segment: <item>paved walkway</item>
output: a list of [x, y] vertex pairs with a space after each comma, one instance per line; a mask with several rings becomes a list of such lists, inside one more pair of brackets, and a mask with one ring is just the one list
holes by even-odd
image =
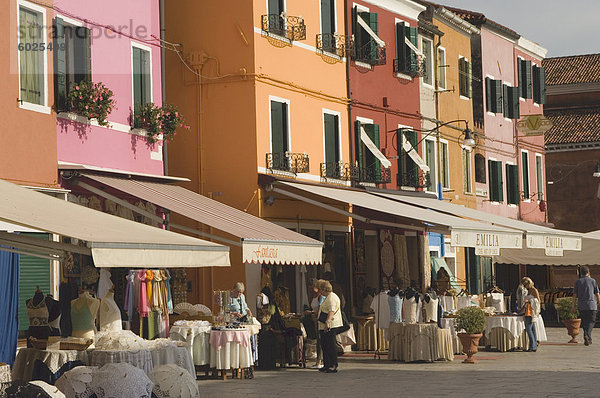
[[480, 351], [476, 356], [481, 360], [475, 365], [461, 363], [461, 358], [451, 362], [421, 363], [400, 363], [368, 358], [340, 358], [340, 371], [336, 374], [326, 374], [308, 369], [288, 369], [276, 371], [256, 371], [253, 380], [202, 380], [198, 382], [202, 397], [384, 397], [511, 397], [600, 397], [600, 329], [595, 329], [596, 343], [590, 346], [565, 344], [570, 339], [565, 328], [547, 328], [548, 343], [540, 346], [536, 353], [516, 352], [501, 353]]

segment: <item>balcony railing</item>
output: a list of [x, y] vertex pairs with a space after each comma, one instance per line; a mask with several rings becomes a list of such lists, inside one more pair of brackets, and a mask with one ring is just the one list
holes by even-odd
[[281, 171], [295, 174], [302, 173], [309, 173], [309, 158], [307, 154], [286, 152], [282, 153], [266, 153], [266, 167], [271, 171]]
[[359, 168], [354, 165], [349, 163], [335, 162], [328, 162], [326, 163], [321, 163], [320, 175], [322, 179], [330, 179], [346, 181], [354, 181], [358, 180], [359, 176]]
[[354, 48], [352, 36], [333, 34], [326, 33], [328, 34], [316, 34], [316, 48], [324, 54], [329, 54], [343, 58], [348, 56], [352, 56]]
[[394, 59], [393, 64], [393, 68], [394, 72], [406, 75], [413, 77], [417, 77], [423, 75], [423, 62], [418, 59], [412, 58], [414, 59], [408, 59], [404, 60]]
[[428, 172], [422, 172], [418, 169], [414, 169], [416, 170], [410, 172], [397, 174], [397, 185], [400, 186], [418, 188], [427, 188], [431, 186], [430, 173]]
[[375, 41], [371, 41], [360, 46], [355, 42], [355, 48], [353, 58], [354, 62], [360, 62], [368, 64], [373, 66], [378, 65], [384, 65], [386, 62], [386, 47], [380, 47]]
[[286, 38], [291, 41], [306, 40], [306, 26], [302, 17], [279, 15], [281, 14], [269, 14], [267, 15], [262, 15], [262, 30], [265, 32]]
[[360, 168], [359, 182], [366, 183], [380, 184], [387, 183], [391, 183], [391, 173], [389, 168], [381, 167], [366, 167]]

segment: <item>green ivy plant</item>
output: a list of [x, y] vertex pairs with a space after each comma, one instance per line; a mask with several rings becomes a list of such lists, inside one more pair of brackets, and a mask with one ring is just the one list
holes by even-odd
[[485, 326], [485, 315], [482, 309], [478, 307], [474, 306], [471, 306], [460, 309], [457, 313], [455, 329], [458, 331], [464, 330], [464, 333], [470, 334], [474, 334], [483, 333]]
[[579, 319], [579, 314], [577, 308], [575, 312], [572, 312], [572, 305], [573, 301], [572, 297], [565, 297], [556, 299], [555, 307], [557, 311], [560, 320]]
[[72, 112], [90, 119], [95, 118], [100, 126], [109, 126], [107, 118], [115, 106], [115, 101], [113, 97], [113, 92], [102, 83], [94, 83], [86, 80], [74, 85], [69, 91], [67, 98], [67, 109]]
[[135, 112], [134, 119], [134, 128], [145, 129], [148, 143], [155, 143], [160, 140], [160, 134], [165, 142], [171, 142], [177, 134], [176, 130], [180, 127], [189, 130], [189, 126], [185, 125], [185, 120], [176, 107], [170, 104], [164, 104], [161, 108], [151, 103], [147, 103], [138, 109], [140, 110]]

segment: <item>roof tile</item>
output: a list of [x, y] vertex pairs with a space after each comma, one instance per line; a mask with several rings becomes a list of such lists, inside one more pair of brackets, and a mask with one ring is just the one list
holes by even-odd
[[583, 83], [600, 82], [600, 54], [589, 54], [582, 55], [548, 58], [544, 60], [542, 64], [546, 70], [546, 86], [557, 85]]
[[600, 107], [589, 107], [587, 108], [552, 110], [545, 109], [544, 116], [551, 120], [554, 125], [545, 134], [545, 144], [560, 144], [575, 143], [600, 142]]

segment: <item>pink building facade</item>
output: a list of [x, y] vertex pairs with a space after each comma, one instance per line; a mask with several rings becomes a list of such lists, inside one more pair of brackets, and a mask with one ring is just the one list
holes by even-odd
[[134, 103], [152, 102], [160, 107], [162, 100], [161, 74], [160, 19], [159, 1], [133, 0], [125, 2], [113, 0], [98, 2], [84, 2], [73, 0], [64, 0], [55, 7], [54, 24], [63, 35], [64, 48], [62, 53], [54, 52], [56, 70], [55, 87], [63, 85], [67, 95], [84, 75], [96, 83], [101, 82], [114, 93], [115, 108], [108, 116], [109, 126], [105, 127], [91, 120], [66, 111], [63, 99], [58, 92], [56, 96], [58, 158], [59, 168], [68, 168], [71, 164], [113, 169], [117, 171], [162, 175], [164, 170], [162, 143], [149, 144], [143, 131], [132, 129]]

